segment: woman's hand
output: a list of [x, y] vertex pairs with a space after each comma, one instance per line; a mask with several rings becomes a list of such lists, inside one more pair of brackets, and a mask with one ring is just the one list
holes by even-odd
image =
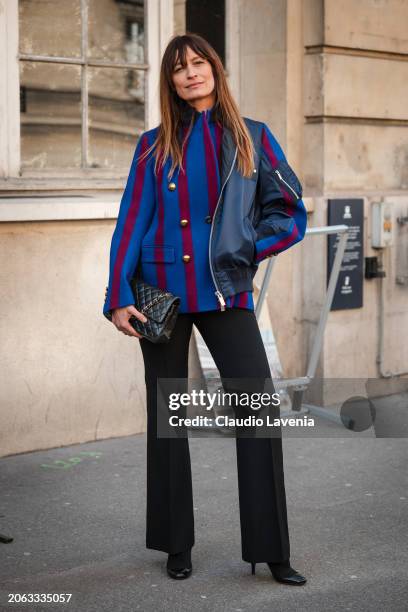
[[118, 330], [126, 335], [130, 336], [134, 336], [140, 339], [142, 336], [136, 332], [129, 322], [130, 317], [133, 315], [143, 323], [147, 321], [146, 317], [132, 305], [130, 305], [123, 307], [114, 309], [112, 312], [112, 322]]

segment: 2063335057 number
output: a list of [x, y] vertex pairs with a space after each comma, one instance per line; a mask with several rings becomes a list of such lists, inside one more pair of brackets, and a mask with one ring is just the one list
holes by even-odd
[[8, 593], [8, 603], [69, 603], [72, 597], [72, 593]]

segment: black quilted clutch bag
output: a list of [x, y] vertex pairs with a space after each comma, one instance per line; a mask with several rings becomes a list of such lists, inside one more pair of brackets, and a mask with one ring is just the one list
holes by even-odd
[[176, 322], [179, 306], [181, 301], [179, 297], [172, 294], [159, 288], [146, 283], [140, 278], [133, 277], [130, 281], [131, 288], [133, 293], [136, 309], [147, 317], [147, 321], [144, 323], [134, 316], [129, 317], [129, 322], [136, 331], [145, 338], [154, 343], [164, 343], [170, 340], [171, 334]]
[[132, 315], [129, 321], [133, 328], [144, 337], [154, 343], [161, 343], [170, 341], [171, 334], [176, 322], [179, 307], [181, 299], [169, 292], [148, 284], [139, 278], [132, 278], [130, 283], [135, 299], [135, 307], [147, 317], [147, 321], [144, 323]]

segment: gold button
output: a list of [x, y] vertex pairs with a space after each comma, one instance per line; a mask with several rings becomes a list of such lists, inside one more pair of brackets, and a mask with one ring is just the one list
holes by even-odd
[[168, 189], [172, 191], [174, 191], [176, 188], [176, 184], [174, 182], [170, 182], [168, 185]]
[[180, 225], [184, 227], [185, 226], [188, 224], [188, 220], [187, 219], [183, 219], [180, 221]]
[[186, 264], [187, 263], [190, 261], [190, 255], [183, 255], [183, 260]]

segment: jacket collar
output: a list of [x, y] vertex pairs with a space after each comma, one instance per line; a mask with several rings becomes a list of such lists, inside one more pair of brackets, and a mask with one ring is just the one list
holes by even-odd
[[222, 186], [226, 180], [232, 164], [235, 155], [236, 145], [233, 138], [232, 131], [227, 127], [225, 125], [223, 129], [222, 140], [221, 180]]
[[[231, 167], [234, 158], [236, 146], [233, 138], [232, 131], [224, 124], [222, 132], [221, 172], [221, 185], [225, 182]], [[194, 116], [193, 123], [194, 125], [201, 113], [199, 112], [193, 107], [183, 100], [181, 107], [181, 122], [183, 126], [187, 127]], [[207, 118], [209, 122], [217, 122], [217, 111], [215, 105], [208, 110]]]
[[193, 117], [193, 125], [201, 115], [205, 112], [208, 122], [216, 122], [217, 116], [216, 107], [214, 106], [201, 112], [197, 111], [194, 107], [187, 103], [188, 102], [183, 101], [181, 105], [181, 124], [184, 126], [188, 126]]

